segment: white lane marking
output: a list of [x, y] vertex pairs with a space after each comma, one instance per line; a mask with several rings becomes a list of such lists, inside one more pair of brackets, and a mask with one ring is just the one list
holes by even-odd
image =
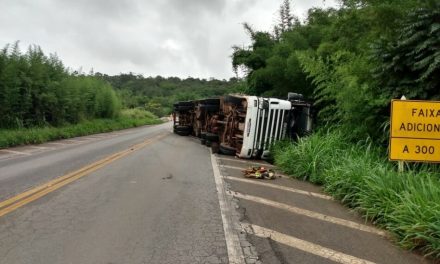
[[42, 150], [54, 150], [55, 148], [46, 147], [34, 146], [30, 146], [30, 148]]
[[0, 149], [0, 151], [12, 154], [21, 155], [32, 155], [29, 153], [17, 151], [6, 149]]
[[359, 258], [340, 252], [318, 245], [310, 242], [269, 229], [256, 225], [250, 225], [254, 235], [263, 238], [269, 238], [279, 243], [319, 256], [330, 260], [338, 263], [347, 264], [374, 264], [376, 263], [363, 259]]
[[236, 181], [258, 185], [272, 188], [299, 194], [310, 196], [327, 200], [335, 200], [330, 196], [321, 194], [313, 192], [306, 191], [288, 187], [278, 185], [265, 182], [263, 182], [260, 180], [252, 180], [234, 177], [224, 177], [228, 180]]
[[101, 139], [106, 137], [104, 136], [88, 136], [83, 138], [90, 139]]
[[67, 142], [78, 143], [84, 142], [85, 141], [70, 139], [66, 139], [62, 141], [66, 142], [67, 140]]
[[70, 144], [65, 143], [53, 142], [47, 142], [49, 143], [45, 143], [48, 144], [59, 145], [63, 146], [72, 145]]
[[250, 166], [254, 165], [258, 165], [266, 167], [276, 167], [273, 165], [268, 163], [254, 162], [246, 161], [238, 159], [225, 158], [223, 157], [217, 156], [218, 159], [223, 160], [237, 162], [246, 164]]
[[211, 153], [211, 160], [216, 187], [218, 195], [219, 202], [225, 237], [228, 255], [229, 263], [232, 264], [245, 264], [245, 260], [242, 249], [240, 243], [238, 235], [233, 229], [232, 210], [234, 210], [228, 201], [227, 195], [225, 189], [215, 155]]
[[[221, 167], [226, 168], [238, 170], [242, 170], [241, 171], [248, 169], [248, 167], [246, 168], [232, 166], [226, 165], [220, 165]], [[276, 171], [276, 176], [281, 177], [283, 177], [287, 178], [288, 176], [284, 174], [277, 172]]]
[[361, 224], [351, 221], [327, 215], [304, 209], [292, 206], [285, 204], [262, 198], [250, 195], [238, 193], [233, 193], [232, 195], [237, 198], [247, 200], [281, 209], [300, 215], [335, 224], [362, 231], [372, 233], [381, 236], [386, 236], [386, 232], [379, 230], [376, 228]]

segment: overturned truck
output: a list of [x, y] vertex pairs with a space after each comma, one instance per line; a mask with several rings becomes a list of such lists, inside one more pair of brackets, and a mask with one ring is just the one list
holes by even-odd
[[178, 102], [174, 104], [173, 120], [174, 124], [174, 133], [184, 136], [192, 135], [200, 138], [202, 143], [212, 148], [213, 152], [229, 155], [235, 155], [241, 158], [268, 158], [270, 145], [278, 140], [288, 137], [294, 139], [310, 133], [312, 125], [311, 112], [311, 104], [305, 101], [302, 95], [294, 93], [289, 93], [287, 100], [243, 95], [229, 95], [218, 98], [213, 98], [190, 101]]

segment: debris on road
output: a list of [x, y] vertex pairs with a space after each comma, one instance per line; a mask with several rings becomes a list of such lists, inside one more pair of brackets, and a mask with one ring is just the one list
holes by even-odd
[[264, 167], [249, 167], [249, 168], [243, 171], [242, 171], [244, 175], [246, 178], [265, 179], [270, 179], [272, 180], [276, 178], [275, 173], [273, 170], [268, 169]]

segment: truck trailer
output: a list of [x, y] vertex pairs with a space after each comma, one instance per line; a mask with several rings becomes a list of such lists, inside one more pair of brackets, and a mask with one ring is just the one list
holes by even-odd
[[211, 147], [213, 151], [228, 155], [235, 155], [241, 158], [268, 158], [270, 146], [276, 141], [287, 137], [293, 139], [306, 135], [311, 132], [312, 127], [311, 110], [311, 104], [305, 101], [302, 95], [289, 92], [287, 100], [272, 98], [234, 94], [220, 97], [184, 102], [177, 102], [174, 106], [173, 116], [175, 133], [184, 136], [191, 135], [201, 138], [201, 143]]

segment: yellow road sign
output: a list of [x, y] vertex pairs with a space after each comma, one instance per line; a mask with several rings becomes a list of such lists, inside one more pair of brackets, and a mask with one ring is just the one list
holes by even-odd
[[420, 162], [440, 162], [440, 140], [422, 139], [398, 138], [391, 138], [390, 145], [390, 160], [402, 160]]
[[391, 138], [389, 158], [393, 160], [424, 161], [429, 162], [440, 162], [440, 102], [430, 101], [394, 100], [393, 99], [391, 113]]

